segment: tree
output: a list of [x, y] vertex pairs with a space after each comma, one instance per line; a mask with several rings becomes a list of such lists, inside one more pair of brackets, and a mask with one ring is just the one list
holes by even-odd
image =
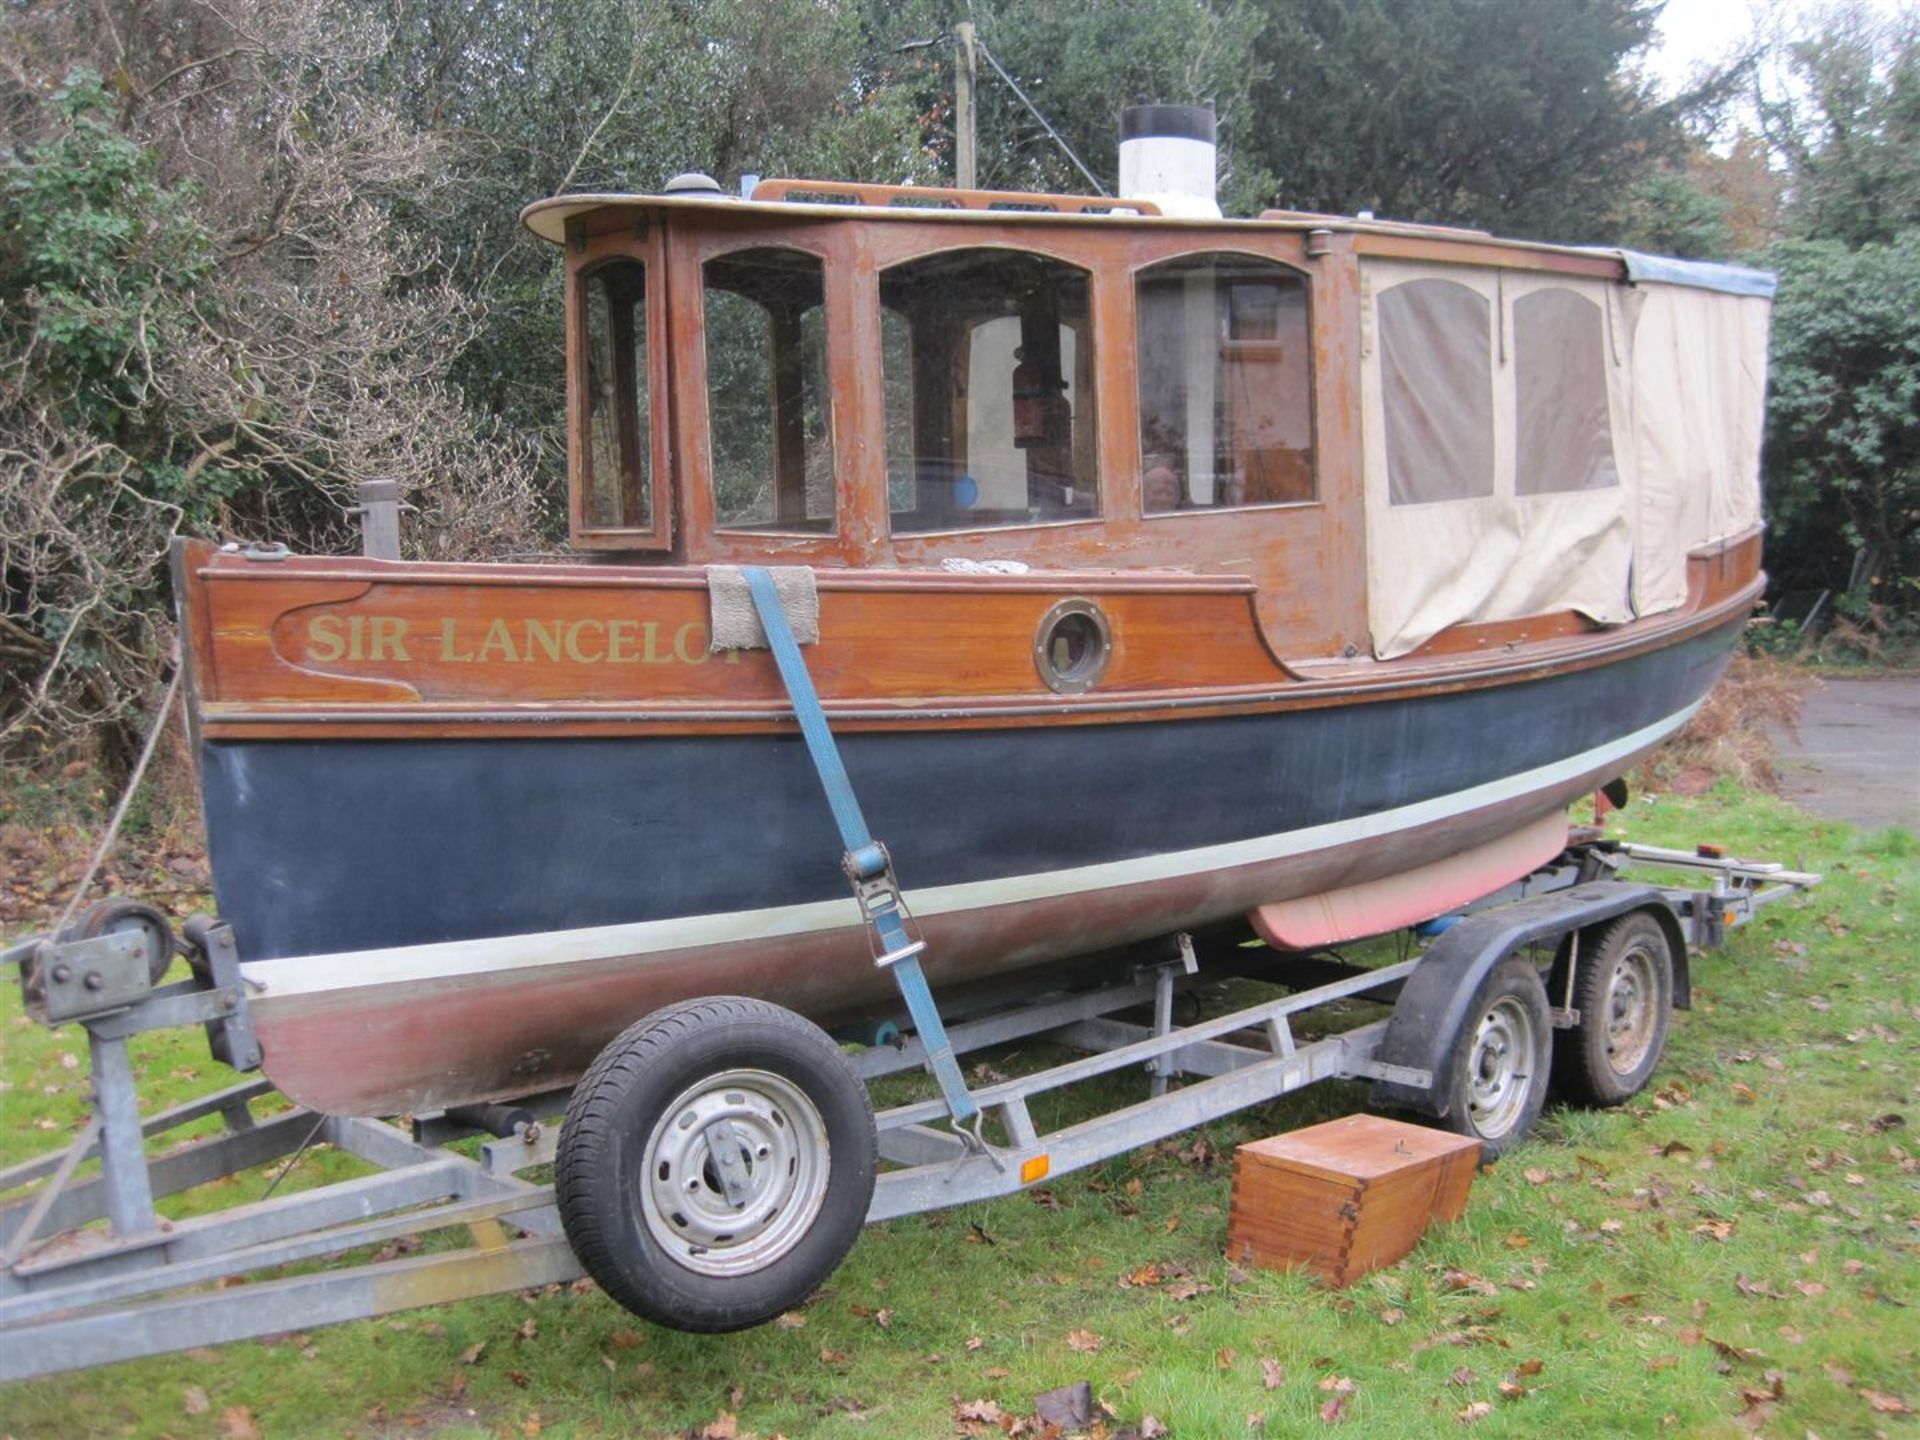
[[1631, 65], [1653, 40], [1660, 0], [1304, 0], [1267, 4], [1253, 57], [1261, 76], [1251, 98], [1261, 121], [1250, 145], [1259, 162], [1278, 178], [1279, 200], [1289, 208], [1349, 213], [1365, 209], [1398, 219], [1472, 225], [1522, 237], [1575, 242], [1605, 241], [1624, 213], [1635, 182], [1657, 163], [1677, 159], [1688, 141], [1683, 120], [1726, 97], [1738, 78], [1730, 69], [1711, 75], [1675, 99], [1661, 101]]
[[1865, 591], [1842, 598], [1856, 609], [1872, 603], [1909, 616], [1920, 612], [1920, 254], [1920, 7], [1885, 18], [1854, 5], [1827, 11], [1811, 32], [1781, 41], [1785, 79], [1770, 84], [1763, 72], [1756, 94], [1764, 131], [1786, 171], [1785, 241], [1764, 256], [1780, 280], [1774, 311], [1765, 477], [1770, 535], [1770, 566], [1787, 585], [1845, 590], [1860, 554], [1869, 562]]
[[512, 447], [482, 444], [489, 430], [448, 383], [448, 369], [477, 324], [472, 302], [430, 271], [431, 254], [394, 220], [400, 206], [433, 202], [436, 148], [353, 83], [379, 47], [380, 33], [316, 0], [264, 0], [224, 9], [206, 0], [9, 11], [0, 104], [17, 142], [1, 171], [8, 199], [0, 240], [0, 574], [6, 601], [0, 664], [0, 760], [96, 741], [110, 771], [123, 757], [160, 673], [168, 632], [167, 545], [176, 534], [289, 539], [315, 549], [342, 544], [358, 480], [396, 479], [418, 512], [414, 542], [425, 551], [474, 553], [515, 542], [525, 528], [526, 471]]
[[1856, 552], [1864, 551], [1870, 560], [1865, 600], [1909, 612], [1920, 609], [1915, 577], [1920, 577], [1920, 229], [1914, 227], [1887, 244], [1870, 244], [1853, 251], [1835, 239], [1782, 242], [1767, 258], [1781, 277], [1774, 313], [1767, 451], [1769, 514], [1775, 531], [1771, 562], [1788, 585], [1844, 587]]
[[1763, 70], [1756, 79], [1755, 102], [1765, 135], [1790, 177], [1791, 222], [1795, 233], [1856, 246], [1890, 242], [1902, 230], [1920, 223], [1920, 5], [1909, 3], [1898, 13], [1883, 16], [1856, 3], [1827, 10], [1812, 32], [1780, 41], [1783, 74], [1771, 81]]

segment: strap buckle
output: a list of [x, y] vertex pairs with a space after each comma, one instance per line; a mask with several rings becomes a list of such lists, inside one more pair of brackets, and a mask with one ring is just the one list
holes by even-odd
[[844, 855], [842, 866], [859, 904], [870, 950], [877, 968], [888, 968], [922, 953], [928, 948], [907, 906], [893, 870], [890, 854], [883, 842], [874, 840]]

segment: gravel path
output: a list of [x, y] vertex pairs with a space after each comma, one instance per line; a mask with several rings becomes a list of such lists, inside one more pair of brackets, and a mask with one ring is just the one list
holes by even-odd
[[1920, 674], [1875, 679], [1829, 679], [1809, 694], [1802, 710], [1798, 740], [1784, 734], [1778, 736], [1784, 793], [1814, 813], [1851, 822], [1873, 830], [1895, 824], [1920, 833]]

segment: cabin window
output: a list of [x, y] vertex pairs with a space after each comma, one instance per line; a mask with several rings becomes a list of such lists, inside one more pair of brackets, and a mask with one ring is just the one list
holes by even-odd
[[1310, 331], [1303, 278], [1276, 263], [1234, 255], [1206, 255], [1175, 260], [1144, 271], [1137, 282], [1137, 356], [1143, 501], [1147, 513], [1305, 501], [1315, 498], [1309, 361]]
[[1099, 513], [1095, 388], [1087, 271], [1037, 255], [1005, 250], [971, 249], [934, 255], [888, 269], [880, 278], [890, 511], [895, 534], [1090, 519]]
[[1526, 495], [1599, 489], [1619, 484], [1608, 403], [1604, 324], [1600, 306], [1586, 296], [1565, 288], [1545, 288], [1523, 296], [1513, 306], [1517, 418], [1516, 493]]
[[649, 530], [653, 526], [645, 268], [640, 262], [620, 260], [598, 267], [584, 281], [586, 357], [585, 396], [586, 443], [584, 455], [582, 519], [586, 529]]
[[1491, 368], [1491, 307], [1487, 298], [1463, 284], [1443, 279], [1417, 279], [1394, 285], [1378, 297], [1380, 363], [1390, 500], [1394, 506], [1489, 496], [1494, 492], [1493, 398]]
[[756, 249], [712, 259], [704, 267], [708, 420], [716, 528], [828, 534], [834, 531], [835, 484], [822, 261], [789, 249]]

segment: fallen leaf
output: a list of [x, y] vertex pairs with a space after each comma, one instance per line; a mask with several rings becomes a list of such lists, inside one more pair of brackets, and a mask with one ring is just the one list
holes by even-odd
[[644, 1337], [641, 1333], [630, 1328], [615, 1329], [608, 1337], [609, 1341], [615, 1348], [624, 1350], [636, 1348], [644, 1343]]
[[1529, 1393], [1528, 1388], [1510, 1380], [1502, 1380], [1498, 1386], [1498, 1392], [1503, 1399], [1514, 1400], [1524, 1397]]
[[1339, 1394], [1352, 1394], [1355, 1389], [1355, 1383], [1350, 1377], [1330, 1375], [1321, 1379], [1318, 1383], [1318, 1387], [1321, 1391]]
[[964, 1422], [968, 1421], [998, 1425], [1004, 1413], [1001, 1407], [991, 1399], [978, 1399], [956, 1403], [954, 1409], [954, 1419]]
[[183, 1393], [183, 1407], [186, 1414], [195, 1416], [207, 1413], [210, 1407], [210, 1401], [206, 1391], [202, 1387], [196, 1385], [186, 1387]]
[[1222, 1347], [1215, 1352], [1216, 1367], [1224, 1371], [1229, 1371], [1233, 1368], [1237, 1358], [1237, 1351], [1232, 1347]]
[[255, 1422], [250, 1407], [236, 1406], [225, 1409], [222, 1418], [222, 1433], [226, 1440], [262, 1440], [262, 1433]]
[[1160, 1267], [1154, 1263], [1148, 1263], [1122, 1276], [1118, 1282], [1121, 1287], [1126, 1288], [1148, 1287], [1160, 1284], [1163, 1278]]
[[1167, 1427], [1156, 1417], [1150, 1414], [1142, 1417], [1139, 1432], [1142, 1440], [1163, 1440], [1169, 1433]]
[[1551, 1172], [1539, 1167], [1529, 1167], [1523, 1171], [1524, 1178], [1531, 1184], [1537, 1186], [1549, 1183], [1552, 1178]]
[[1544, 1362], [1538, 1358], [1525, 1361], [1516, 1368], [1515, 1374], [1524, 1377], [1531, 1377], [1541, 1374], [1544, 1368]]
[[531, 1379], [530, 1375], [526, 1372], [518, 1370], [509, 1370], [506, 1375], [510, 1382], [519, 1388], [525, 1389], [530, 1387]]
[[1205, 1282], [1188, 1279], [1179, 1281], [1165, 1287], [1163, 1293], [1175, 1301], [1186, 1301], [1211, 1292], [1215, 1287]]
[[537, 1336], [538, 1330], [536, 1320], [530, 1315], [518, 1329], [515, 1337], [516, 1343], [531, 1341]]
[[699, 1440], [738, 1440], [739, 1432], [737, 1416], [730, 1412], [721, 1410], [715, 1420], [710, 1422], [698, 1432]]
[[1865, 1387], [1861, 1387], [1857, 1392], [1876, 1413], [1900, 1415], [1913, 1413], [1911, 1407], [1900, 1397]]
[[788, 1311], [777, 1316], [774, 1322], [778, 1327], [789, 1330], [803, 1328], [807, 1323], [806, 1317], [795, 1311]]
[[1090, 1424], [1094, 1417], [1094, 1402], [1090, 1382], [1083, 1380], [1073, 1384], [1038, 1394], [1034, 1400], [1034, 1417], [1041, 1425], [1069, 1429], [1081, 1429]]
[[823, 1346], [818, 1353], [821, 1362], [832, 1365], [838, 1365], [848, 1363], [851, 1357], [848, 1352], [834, 1350]]
[[1329, 1424], [1340, 1423], [1344, 1421], [1349, 1397], [1344, 1394], [1337, 1394], [1322, 1404], [1319, 1414], [1322, 1421]]
[[469, 1366], [477, 1364], [486, 1350], [488, 1342], [483, 1340], [474, 1344], [462, 1352], [460, 1359], [461, 1363]]
[[1390, 1307], [1380, 1312], [1378, 1317], [1381, 1323], [1388, 1326], [1394, 1326], [1400, 1324], [1407, 1318], [1405, 1310], [1398, 1307]]
[[1462, 1366], [1455, 1370], [1449, 1377], [1449, 1384], [1461, 1388], [1474, 1384], [1477, 1379], [1475, 1372], [1470, 1368]]
[[1498, 1287], [1476, 1274], [1462, 1270], [1454, 1269], [1445, 1271], [1442, 1277], [1441, 1288], [1445, 1291], [1455, 1293], [1468, 1293], [1491, 1297], [1498, 1295]]
[[1493, 1413], [1494, 1406], [1488, 1401], [1474, 1401], [1455, 1413], [1457, 1423], [1466, 1424], [1474, 1423]]
[[1068, 1332], [1066, 1342], [1069, 1348], [1080, 1353], [1093, 1353], [1098, 1351], [1102, 1344], [1100, 1337], [1085, 1329], [1075, 1329]]
[[1269, 1391], [1276, 1389], [1285, 1381], [1286, 1372], [1283, 1366], [1275, 1359], [1263, 1357], [1260, 1362], [1264, 1386]]
[[969, 1335], [964, 1343], [964, 1348], [968, 1353], [976, 1352], [983, 1348], [986, 1343], [983, 1337], [976, 1335]]

